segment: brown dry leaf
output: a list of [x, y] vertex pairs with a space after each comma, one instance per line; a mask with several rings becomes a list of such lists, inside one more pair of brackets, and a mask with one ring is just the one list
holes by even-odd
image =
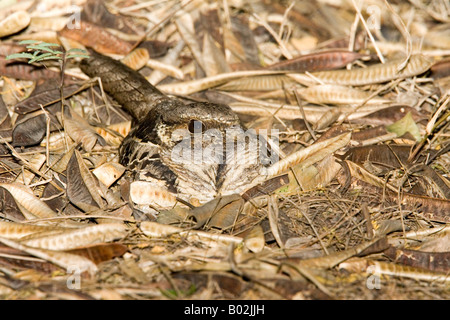
[[222, 229], [227, 229], [233, 226], [243, 207], [244, 201], [239, 195], [234, 194], [232, 195], [219, 197], [189, 211], [189, 216], [195, 217], [196, 223], [195, 228], [200, 228], [204, 226], [209, 227], [214, 227]]
[[307, 76], [299, 74], [297, 75], [292, 74], [291, 77], [303, 84], [317, 83], [317, 79], [321, 83], [330, 84], [360, 86], [385, 82], [396, 79], [402, 79], [423, 74], [433, 65], [433, 61], [429, 58], [419, 54], [417, 55], [413, 55], [404, 69], [400, 72], [398, 72], [398, 68], [404, 61], [404, 59], [399, 59], [382, 64], [382, 63], [363, 68], [348, 70], [320, 71], [311, 73], [311, 78]]
[[73, 141], [80, 144], [87, 152], [91, 152], [94, 147], [98, 141], [104, 142], [103, 138], [100, 137], [92, 126], [89, 125], [84, 118], [80, 117], [76, 112], [72, 112], [70, 117], [64, 116], [63, 122], [65, 131]]
[[118, 243], [100, 243], [98, 244], [90, 245], [70, 250], [66, 250], [66, 252], [73, 254], [79, 255], [87, 258], [91, 260], [96, 264], [113, 259], [117, 257], [121, 257], [124, 253], [128, 251], [128, 249], [125, 245]]
[[230, 69], [227, 63], [224, 55], [222, 51], [218, 47], [209, 33], [205, 32], [203, 40], [203, 62], [206, 69], [205, 71], [207, 76], [213, 76], [222, 73], [230, 72]]
[[[21, 101], [15, 105], [14, 111], [19, 114], [25, 114], [33, 112], [41, 109], [41, 106], [46, 107], [51, 105], [61, 100], [61, 92], [59, 86], [52, 86], [52, 82], [48, 82], [41, 87], [36, 87], [32, 94], [27, 98]], [[68, 98], [80, 89], [81, 86], [74, 84], [64, 86], [63, 91], [66, 99]], [[44, 74], [39, 78], [52, 78]]]
[[92, 47], [95, 51], [106, 54], [119, 54], [126, 55], [133, 49], [131, 44], [115, 36], [103, 28], [100, 27], [85, 21], [80, 21], [80, 28], [70, 28], [66, 27], [57, 33], [61, 36], [74, 40], [87, 47]]
[[37, 66], [15, 60], [6, 60], [5, 57], [0, 56], [0, 74], [9, 77], [22, 80], [38, 80], [43, 78], [46, 79], [59, 79], [59, 73], [44, 67]]
[[81, 209], [86, 212], [97, 210], [102, 207], [103, 203], [104, 203], [99, 192], [98, 183], [87, 167], [79, 151], [75, 150], [67, 165], [67, 197], [72, 203]]
[[414, 267], [425, 269], [430, 271], [441, 272], [448, 272], [449, 265], [450, 261], [450, 252], [428, 252], [406, 249], [398, 249], [391, 247], [383, 252], [385, 255], [396, 263], [398, 263]]

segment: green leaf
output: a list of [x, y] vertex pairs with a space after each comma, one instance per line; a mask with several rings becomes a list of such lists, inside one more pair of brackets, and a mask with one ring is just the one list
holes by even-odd
[[6, 56], [5, 60], [18, 59], [24, 58], [29, 59], [33, 59], [34, 57], [35, 56], [30, 53], [23, 52], [21, 53], [17, 53]]
[[75, 57], [84, 58], [89, 58], [89, 56], [88, 55], [76, 54], [73, 54], [66, 56], [66, 59], [77, 58]]
[[36, 56], [28, 62], [30, 64], [34, 62], [39, 61], [53, 59], [58, 58], [51, 53], [45, 53], [38, 56]]
[[399, 137], [403, 136], [404, 134], [408, 132], [418, 141], [420, 141], [422, 137], [421, 137], [419, 129], [417, 125], [413, 120], [411, 112], [408, 112], [403, 118], [396, 122], [390, 125], [386, 126], [386, 130], [389, 132], [395, 133]]
[[53, 50], [45, 46], [41, 46], [41, 44], [37, 45], [31, 45], [26, 47], [29, 49], [38, 50], [52, 53], [53, 54], [62, 54], [62, 52], [60, 51]]
[[79, 48], [72, 48], [67, 51], [68, 53], [76, 51], [77, 52], [81, 52], [87, 54], [87, 51], [83, 49]]

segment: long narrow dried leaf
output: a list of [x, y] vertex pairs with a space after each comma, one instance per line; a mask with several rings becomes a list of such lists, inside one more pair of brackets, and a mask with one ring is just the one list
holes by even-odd
[[[347, 86], [333, 85], [318, 85], [298, 90], [299, 95], [304, 99], [312, 103], [319, 104], [360, 104], [366, 101], [370, 97], [371, 93], [363, 91], [353, 88]], [[378, 104], [387, 103], [391, 101], [380, 97], [375, 97], [365, 102], [368, 104]]]
[[268, 169], [268, 176], [271, 177], [278, 175], [285, 171], [289, 168], [299, 164], [299, 169], [304, 168], [317, 162], [348, 144], [350, 140], [351, 133], [345, 133], [330, 139], [320, 142], [316, 143], [306, 148], [294, 153], [274, 164]]
[[205, 65], [207, 76], [212, 76], [223, 73], [230, 72], [230, 69], [225, 59], [223, 52], [218, 48], [213, 39], [208, 32], [205, 32], [203, 40], [203, 54], [202, 52], [204, 67]]
[[450, 278], [447, 273], [433, 272], [418, 268], [385, 262], [366, 259], [352, 259], [352, 260], [341, 264], [340, 268], [346, 269], [351, 272], [358, 272], [365, 271], [377, 276], [387, 275], [391, 276], [411, 278], [411, 279], [434, 282], [450, 282]]
[[83, 210], [87, 212], [98, 209], [104, 203], [99, 193], [97, 183], [91, 172], [89, 170], [79, 152], [75, 150], [67, 166], [67, 196], [71, 202]]
[[318, 52], [300, 56], [270, 65], [265, 69], [274, 70], [289, 70], [302, 73], [307, 71], [311, 72], [323, 70], [329, 70], [342, 68], [358, 59], [362, 58], [364, 55], [356, 52], [341, 50], [335, 50], [331, 51]]
[[159, 89], [169, 94], [176, 94], [187, 95], [214, 87], [235, 79], [246, 77], [265, 75], [272, 75], [282, 73], [284, 72], [280, 71], [257, 70], [255, 71], [245, 71], [226, 73], [218, 75], [212, 77], [208, 77], [200, 79], [171, 84], [166, 84], [158, 86]]
[[28, 63], [15, 60], [7, 60], [3, 57], [0, 56], [0, 73], [4, 76], [11, 77], [16, 79], [25, 80], [38, 80], [43, 78], [48, 79], [56, 79], [60, 77], [59, 73], [47, 68], [28, 64]]
[[350, 85], [358, 86], [381, 83], [396, 79], [402, 79], [419, 75], [427, 71], [433, 64], [432, 60], [420, 54], [412, 56], [406, 66], [402, 71], [398, 72], [398, 68], [404, 61], [404, 59], [396, 60], [382, 64], [382, 63], [363, 68], [348, 70], [321, 71], [311, 73], [312, 77], [305, 76], [300, 74], [296, 75], [292, 74], [291, 77], [302, 83], [315, 83], [317, 78], [320, 82], [327, 84]]
[[66, 231], [60, 234], [38, 237], [21, 241], [21, 243], [30, 247], [52, 250], [69, 250], [80, 247], [95, 244], [106, 242], [110, 242], [124, 237], [128, 231], [125, 225], [126, 224], [113, 223], [109, 224], [102, 224], [75, 229]]
[[240, 79], [233, 80], [221, 86], [217, 87], [217, 89], [227, 91], [271, 91], [288, 88], [294, 85], [295, 81], [285, 75], [263, 75], [261, 76], [247, 77]]
[[74, 254], [88, 258], [96, 264], [106, 261], [108, 261], [114, 258], [122, 256], [129, 249], [125, 245], [118, 243], [99, 243], [101, 244], [96, 244], [82, 247], [75, 249], [65, 251], [68, 253]]
[[[61, 92], [59, 87], [56, 86], [52, 88], [47, 88], [37, 93], [31, 95], [27, 98], [16, 104], [14, 110], [16, 113], [23, 114], [29, 113], [41, 109], [40, 105], [45, 107], [49, 105], [59, 101], [61, 98]], [[65, 98], [69, 97], [81, 88], [78, 84], [64, 86], [63, 92], [64, 91]]]
[[393, 247], [388, 248], [390, 249], [384, 251], [384, 254], [396, 263], [399, 263], [410, 266], [424, 269], [437, 272], [448, 272], [450, 264], [450, 252], [425, 252], [416, 250], [404, 249], [397, 249]]
[[20, 223], [12, 222], [0, 221], [0, 237], [11, 239], [19, 239], [29, 235], [42, 233], [43, 232], [60, 232], [66, 229], [54, 226], [43, 226], [35, 225]]
[[195, 230], [188, 230], [181, 228], [149, 221], [143, 221], [139, 227], [145, 235], [149, 237], [158, 238], [162, 238], [174, 235], [186, 236], [189, 241], [196, 240], [204, 241], [205, 243], [214, 242], [229, 244], [238, 244], [242, 243], [243, 239], [238, 237], [222, 234], [213, 233]]
[[175, 24], [181, 36], [191, 51], [199, 66], [205, 71], [206, 69], [203, 62], [201, 50], [196, 38], [192, 20], [189, 13], [185, 13], [175, 20]]

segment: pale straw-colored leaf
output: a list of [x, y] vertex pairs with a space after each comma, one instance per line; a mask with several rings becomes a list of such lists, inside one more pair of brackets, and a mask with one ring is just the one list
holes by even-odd
[[102, 224], [69, 230], [68, 230], [63, 233], [41, 237], [38, 237], [21, 241], [21, 243], [31, 247], [52, 250], [68, 250], [97, 243], [110, 242], [122, 238], [127, 234], [128, 230], [125, 224], [117, 223], [106, 223]]
[[197, 241], [201, 241], [207, 243], [214, 242], [218, 242], [226, 244], [238, 244], [242, 243], [243, 239], [242, 238], [228, 235], [209, 232], [200, 231], [196, 230], [188, 230], [181, 228], [169, 225], [161, 224], [156, 222], [146, 221], [142, 221], [139, 227], [146, 236], [154, 238], [162, 238], [167, 237], [173, 235], [179, 235], [186, 238], [190, 241], [196, 240]]
[[248, 234], [244, 239], [244, 243], [247, 248], [251, 251], [256, 253], [261, 252], [264, 248], [265, 244], [264, 233], [262, 228], [261, 225], [256, 225], [256, 226], [252, 228]]
[[[297, 91], [301, 97], [309, 102], [317, 104], [359, 104], [364, 102], [370, 97], [371, 93], [354, 88], [346, 86], [336, 85], [316, 85], [306, 88], [297, 90]], [[391, 101], [381, 97], [375, 97], [365, 102], [368, 104], [378, 104], [387, 103]]]
[[176, 197], [171, 193], [167, 190], [160, 187], [150, 182], [144, 181], [135, 181], [130, 184], [130, 198], [134, 203], [144, 205], [150, 205], [148, 204], [164, 207], [170, 207], [176, 204]]
[[248, 77], [237, 79], [220, 86], [217, 89], [225, 91], [270, 91], [284, 89], [289, 87], [295, 84], [293, 80], [285, 75], [278, 74], [276, 75], [267, 75]]
[[64, 228], [53, 226], [44, 226], [27, 224], [23, 223], [0, 221], [0, 237], [11, 239], [19, 239], [33, 234], [53, 232], [61, 232], [66, 229]]
[[115, 162], [106, 162], [92, 171], [92, 172], [97, 178], [100, 182], [101, 182], [108, 188], [116, 181], [121, 177], [124, 172], [125, 172], [126, 168], [120, 164]]
[[203, 62], [206, 69], [205, 71], [207, 76], [213, 76], [218, 74], [230, 72], [231, 71], [227, 63], [223, 52], [219, 49], [214, 40], [209, 33], [205, 32], [203, 39], [203, 50], [202, 54], [203, 58]]
[[125, 56], [125, 57], [121, 59], [121, 62], [131, 68], [135, 70], [138, 70], [144, 67], [147, 63], [150, 57], [147, 49], [143, 48], [136, 48]]
[[30, 23], [31, 19], [29, 14], [25, 11], [18, 11], [8, 16], [0, 22], [0, 37], [4, 37], [15, 33], [27, 27]]
[[307, 167], [322, 159], [347, 145], [350, 141], [351, 133], [345, 133], [340, 135], [314, 144], [306, 148], [296, 152], [290, 155], [269, 167], [268, 172], [268, 177], [272, 177], [281, 174], [289, 168], [299, 164], [298, 169]]
[[251, 71], [241, 71], [235, 72], [225, 73], [210, 77], [206, 77], [201, 79], [194, 80], [171, 84], [166, 84], [158, 86], [159, 89], [169, 94], [176, 94], [187, 95], [204, 90], [217, 86], [232, 80], [247, 77], [263, 75], [270, 75], [284, 73], [283, 71], [259, 70]]

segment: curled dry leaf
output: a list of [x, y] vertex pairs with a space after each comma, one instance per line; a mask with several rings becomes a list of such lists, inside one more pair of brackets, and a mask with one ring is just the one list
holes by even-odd
[[108, 162], [103, 164], [95, 169], [92, 172], [99, 180], [101, 182], [108, 188], [116, 181], [120, 178], [125, 171], [126, 168], [118, 163], [114, 162]]
[[65, 131], [70, 137], [74, 141], [81, 144], [85, 150], [89, 152], [93, 149], [96, 144], [99, 137], [93, 127], [91, 127], [83, 118], [76, 116], [78, 117], [72, 118], [64, 117], [64, 123]]
[[46, 218], [57, 217], [56, 213], [42, 201], [35, 196], [30, 189], [22, 184], [16, 183], [0, 183], [0, 187], [6, 189], [14, 198], [17, 204], [26, 218], [30, 220], [38, 218]]
[[259, 225], [257, 225], [251, 229], [249, 233], [245, 236], [244, 241], [245, 246], [251, 251], [256, 253], [261, 252], [264, 248], [265, 244], [264, 233], [262, 227]]
[[121, 62], [131, 68], [135, 70], [138, 70], [144, 67], [147, 63], [150, 57], [148, 52], [146, 49], [142, 48], [136, 48], [125, 56], [125, 57], [121, 59]]
[[110, 125], [105, 129], [106, 128], [95, 127], [95, 131], [110, 145], [116, 146], [120, 145], [120, 144], [125, 136], [130, 132], [131, 128], [131, 121], [125, 121], [127, 122], [122, 122]]
[[96, 179], [88, 169], [80, 153], [76, 150], [75, 150], [67, 166], [67, 197], [71, 202], [81, 209], [87, 212], [99, 209], [97, 208], [102, 207], [103, 201], [101, 197]]
[[232, 227], [243, 207], [245, 201], [238, 195], [235, 194], [231, 195], [218, 197], [202, 205], [191, 210], [189, 215], [194, 217], [197, 222], [195, 228], [199, 228], [203, 226], [214, 227], [222, 229], [226, 229]]
[[26, 11], [17, 11], [0, 21], [0, 38], [3, 37], [13, 34], [27, 27], [30, 23], [31, 19], [29, 15]]

